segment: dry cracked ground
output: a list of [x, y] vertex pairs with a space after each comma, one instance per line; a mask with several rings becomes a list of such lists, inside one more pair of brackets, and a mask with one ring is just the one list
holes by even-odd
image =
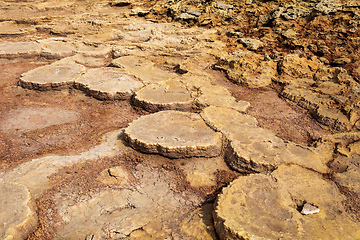
[[0, 4], [0, 239], [82, 239], [86, 240], [115, 239], [360, 239], [360, 34], [360, 1], [326, 0], [299, 1], [283, 0], [240, 0], [236, 1], [176, 0], [153, 1], [127, 0], [46, 1], [40, 0], [17, 1], [3, 0]]

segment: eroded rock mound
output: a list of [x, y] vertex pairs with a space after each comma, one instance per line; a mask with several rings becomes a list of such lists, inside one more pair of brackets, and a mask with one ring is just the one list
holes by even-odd
[[279, 66], [281, 74], [279, 82], [285, 86], [281, 94], [286, 98], [294, 102], [300, 106], [310, 111], [316, 120], [321, 123], [334, 129], [342, 131], [351, 129], [359, 119], [359, 110], [356, 103], [359, 101], [358, 93], [359, 85], [348, 73], [344, 68], [338, 67], [328, 67], [321, 65], [319, 61], [315, 58], [311, 60], [305, 59], [294, 54], [285, 56]]

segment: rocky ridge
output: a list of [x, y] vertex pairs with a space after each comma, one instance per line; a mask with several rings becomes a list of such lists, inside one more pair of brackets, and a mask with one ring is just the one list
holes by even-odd
[[[350, 68], [326, 65], [325, 60], [316, 55], [310, 59], [305, 57], [306, 51], [286, 54], [279, 61], [273, 53], [262, 55], [268, 45], [280, 43], [260, 38], [261, 43], [247, 39], [238, 31], [225, 33], [229, 39], [240, 37], [241, 51], [230, 51], [219, 29], [184, 28], [178, 23], [154, 23], [154, 18], [163, 19], [166, 14], [173, 20], [187, 24], [203, 26], [238, 23], [245, 10], [248, 21], [257, 20], [261, 25], [274, 24], [273, 30], [280, 26], [312, 16], [320, 18], [345, 9], [357, 9], [355, 1], [343, 6], [339, 0], [330, 4], [301, 2], [293, 4], [271, 1], [267, 10], [257, 19], [259, 13], [248, 11], [266, 3], [255, 1], [211, 3], [177, 1], [168, 8], [165, 2], [155, 3], [148, 11], [135, 8], [149, 3], [121, 1], [93, 2], [89, 6], [63, 1], [60, 6], [50, 1], [21, 4], [33, 17], [20, 21], [11, 10], [12, 5], [2, 1], [7, 10], [2, 25], [2, 34], [9, 40], [22, 40], [4, 44], [0, 49], [2, 61], [16, 64], [17, 58], [46, 59], [49, 64], [24, 72], [19, 78], [19, 87], [11, 86], [2, 87], [2, 91], [25, 91], [28, 96], [41, 89], [41, 95], [80, 91], [82, 101], [92, 101], [90, 97], [109, 102], [123, 100], [138, 110], [137, 119], [124, 119], [124, 127], [108, 133], [94, 146], [74, 155], [46, 153], [0, 172], [1, 195], [6, 197], [5, 209], [23, 213], [16, 226], [5, 224], [0, 233], [4, 239], [194, 239], [262, 238], [276, 239], [280, 237], [306, 239], [331, 238], [335, 236], [351, 239], [357, 238], [359, 225], [358, 194], [359, 158], [357, 124], [357, 76], [352, 73], [348, 59], [337, 60], [332, 64]], [[281, 139], [271, 131], [260, 126], [257, 119], [247, 114], [252, 106], [249, 102], [237, 99], [231, 94], [231, 90], [219, 85], [217, 77], [211, 68], [224, 71], [231, 81], [253, 88], [263, 88], [275, 84], [281, 95], [306, 109], [321, 123], [340, 133], [324, 135], [309, 146]], [[83, 114], [64, 110], [49, 114], [53, 109], [25, 107], [21, 109], [4, 109], [0, 129], [9, 137], [20, 131], [24, 135], [43, 129], [75, 123]], [[297, 33], [289, 29], [281, 33], [289, 44]], [[49, 38], [33, 41], [37, 34], [61, 35], [61, 38]], [[18, 125], [25, 114], [30, 116], [22, 128], [14, 125], [14, 120]], [[212, 207], [203, 203], [217, 198], [212, 221]], [[43, 14], [55, 10], [59, 15], [46, 20]], [[60, 15], [71, 9], [77, 13], [65, 17]], [[12, 213], [3, 210], [1, 219], [7, 219]], [[4, 140], [1, 151], [12, 151]], [[235, 178], [236, 179], [217, 196], [219, 190]], [[22, 199], [16, 206], [9, 199]], [[65, 121], [55, 115], [70, 115]], [[88, 9], [89, 13], [84, 14], [77, 9]], [[270, 17], [265, 15], [275, 9]], [[318, 231], [324, 227], [332, 230]], [[133, 16], [145, 16], [147, 20]]]

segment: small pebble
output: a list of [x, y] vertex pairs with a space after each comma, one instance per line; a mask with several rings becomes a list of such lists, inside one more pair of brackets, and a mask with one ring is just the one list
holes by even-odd
[[320, 211], [320, 209], [308, 203], [305, 203], [302, 209], [301, 214], [306, 215], [319, 213]]

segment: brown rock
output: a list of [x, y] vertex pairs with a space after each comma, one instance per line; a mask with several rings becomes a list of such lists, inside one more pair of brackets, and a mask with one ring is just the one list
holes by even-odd
[[332, 63], [336, 65], [343, 65], [351, 63], [353, 61], [349, 58], [345, 57], [339, 57], [341, 58], [334, 59]]
[[232, 54], [221, 58], [215, 66], [219, 69], [224, 70], [227, 74], [228, 78], [236, 83], [241, 84], [248, 86], [252, 88], [265, 87], [271, 84], [272, 80], [276, 74], [276, 63], [272, 61], [266, 61], [263, 56], [247, 51], [239, 51]]
[[316, 71], [320, 68], [321, 64], [316, 58], [316, 57], [311, 60], [305, 59], [307, 58], [302, 58], [295, 54], [290, 54], [285, 56], [283, 60], [280, 62], [279, 67], [281, 74], [289, 76], [295, 78], [312, 78]]

